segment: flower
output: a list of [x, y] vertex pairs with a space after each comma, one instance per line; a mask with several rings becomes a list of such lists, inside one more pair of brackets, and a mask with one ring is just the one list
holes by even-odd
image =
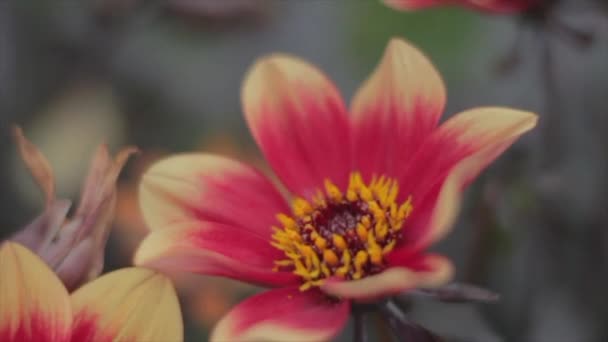
[[28, 249], [17, 243], [5, 242], [0, 245], [0, 318], [0, 340], [4, 342], [25, 342], [30, 341], [51, 342], [76, 341], [80, 342], [115, 341], [181, 341], [183, 337], [181, 316], [178, 299], [170, 281], [162, 275], [150, 270], [138, 268], [127, 268], [109, 273], [85, 285], [70, 295], [60, 280], [42, 260]]
[[275, 173], [293, 196], [290, 207], [273, 183], [255, 169], [230, 159], [207, 154], [179, 154], [157, 162], [143, 175], [139, 195], [143, 216], [152, 231], [135, 254], [135, 264], [165, 270], [176, 270], [223, 276], [275, 288], [245, 300], [224, 317], [214, 329], [211, 340], [319, 341], [329, 339], [340, 331], [348, 319], [352, 303], [378, 299], [415, 288], [439, 286], [450, 280], [454, 270], [448, 258], [426, 252], [427, 247], [446, 235], [456, 219], [463, 188], [521, 135], [535, 125], [537, 116], [528, 112], [496, 107], [472, 109], [459, 114], [438, 126], [446, 98], [443, 82], [429, 60], [417, 49], [400, 39], [392, 39], [380, 64], [356, 94], [350, 108], [350, 116], [335, 86], [315, 67], [295, 57], [281, 54], [270, 55], [257, 61], [247, 74], [242, 90], [244, 113], [252, 134]]
[[399, 10], [413, 10], [436, 6], [447, 5], [457, 5], [471, 8], [477, 10], [491, 13], [504, 14], [521, 13], [537, 7], [544, 1], [542, 0], [383, 0], [388, 6]]
[[33, 177], [45, 195], [45, 210], [32, 222], [8, 239], [21, 243], [39, 255], [57, 274], [70, 291], [99, 275], [103, 268], [103, 254], [114, 214], [116, 198], [116, 181], [120, 172], [130, 156], [137, 151], [132, 147], [123, 148], [112, 161], [106, 145], [101, 145], [94, 156], [88, 175], [83, 186], [79, 205], [71, 219], [66, 222], [66, 216], [71, 204], [70, 200], [56, 199], [53, 172], [48, 161], [36, 147], [26, 139], [19, 127], [14, 127], [14, 136], [21, 156]]

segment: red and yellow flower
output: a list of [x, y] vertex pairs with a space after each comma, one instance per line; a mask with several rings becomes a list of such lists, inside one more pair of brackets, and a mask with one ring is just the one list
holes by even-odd
[[245, 300], [219, 322], [212, 335], [212, 341], [261, 340], [326, 340], [337, 334], [347, 321], [353, 302], [367, 301], [420, 287], [440, 286], [452, 278], [453, 268], [448, 258], [427, 252], [427, 247], [445, 236], [452, 226], [457, 215], [462, 191], [483, 169], [537, 122], [536, 116], [528, 112], [496, 107], [472, 109], [459, 114], [439, 125], [446, 98], [444, 83], [430, 61], [418, 50], [400, 39], [392, 39], [378, 67], [355, 95], [348, 112], [336, 87], [315, 67], [295, 57], [277, 53], [258, 60], [248, 73], [242, 89], [244, 112], [252, 134], [275, 173], [292, 195], [290, 206], [275, 185], [256, 169], [227, 158], [206, 154], [180, 154], [158, 161], [144, 174], [140, 188], [140, 203], [144, 217], [152, 232], [144, 241], [135, 256], [136, 264], [160, 269], [185, 271], [223, 276], [275, 288]]
[[78, 342], [127, 341], [181, 341], [183, 337], [181, 315], [178, 300], [171, 282], [164, 276], [154, 271], [140, 268], [128, 268], [109, 273], [83, 286], [70, 295], [58, 277], [41, 259], [26, 248], [14, 242], [0, 243], [0, 342], [58, 342], [69, 341]]
[[390, 7], [400, 10], [413, 10], [445, 5], [455, 5], [462, 6], [485, 12], [501, 14], [519, 13], [527, 11], [540, 5], [544, 0], [382, 0]]

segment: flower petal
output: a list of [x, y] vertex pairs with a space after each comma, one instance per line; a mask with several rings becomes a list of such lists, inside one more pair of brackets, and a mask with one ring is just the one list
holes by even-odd
[[343, 102], [337, 89], [318, 69], [304, 61], [291, 56], [276, 54], [261, 59], [250, 69], [243, 84], [242, 93], [243, 110], [251, 132], [271, 166], [290, 191], [301, 196], [310, 197], [316, 189], [322, 187], [324, 179], [328, 178], [342, 188], [346, 187], [351, 166], [349, 122]]
[[72, 303], [74, 310], [74, 325], [72, 338], [73, 342], [134, 341], [183, 341], [183, 326], [179, 304], [174, 288], [169, 279], [162, 275], [150, 270], [138, 268], [128, 268], [109, 273], [84, 286], [76, 291], [72, 296]]
[[401, 264], [391, 263], [395, 267], [390, 267], [380, 273], [359, 280], [349, 281], [345, 281], [335, 278], [331, 278], [327, 280], [322, 284], [321, 289], [325, 292], [338, 298], [351, 299], [364, 302], [397, 294], [415, 288], [440, 286], [450, 281], [454, 272], [452, 264], [447, 258], [437, 255], [420, 255]]
[[264, 239], [235, 227], [212, 222], [199, 222], [191, 221], [175, 225], [170, 229], [159, 230], [152, 233], [143, 241], [136, 253], [134, 263], [138, 265], [155, 268], [168, 272], [181, 271], [223, 276], [257, 284], [271, 286], [288, 285], [297, 282], [296, 276], [289, 272], [273, 272], [274, 261], [285, 258], [282, 252], [272, 246], [269, 239]]
[[348, 301], [334, 301], [315, 290], [300, 292], [297, 287], [292, 287], [272, 290], [251, 297], [238, 305], [225, 317], [218, 323], [211, 336], [210, 341], [220, 342], [227, 341], [274, 341], [278, 342], [299, 341], [326, 341], [338, 334], [347, 322], [350, 311], [350, 305]]
[[17, 145], [20, 156], [35, 181], [42, 191], [45, 197], [45, 205], [48, 206], [55, 200], [55, 182], [51, 165], [46, 158], [37, 147], [26, 138], [22, 130], [19, 126], [13, 126], [13, 137]]
[[71, 205], [71, 201], [61, 199], [50, 202], [41, 214], [23, 228], [14, 233], [8, 240], [21, 244], [37, 254], [55, 238], [65, 220]]
[[382, 0], [386, 5], [392, 8], [399, 10], [413, 10], [440, 5], [446, 5], [450, 0]]
[[500, 13], [507, 14], [520, 12], [538, 5], [543, 0], [487, 0], [483, 1], [475, 0], [383, 0], [386, 5], [398, 10], [413, 10], [442, 5], [456, 5], [465, 6], [474, 9], [491, 13]]
[[451, 261], [447, 258], [441, 255], [435, 254], [424, 254], [408, 260], [400, 265], [416, 271], [417, 279], [418, 277], [416, 288], [432, 288], [444, 285], [453, 279], [454, 271], [454, 267]]
[[348, 299], [354, 299], [362, 301], [368, 301], [395, 294], [416, 287], [418, 278], [413, 270], [401, 267], [391, 267], [377, 274], [360, 279], [361, 280], [346, 281], [336, 278], [332, 278], [328, 279], [322, 284], [321, 288], [324, 292], [339, 298]]
[[205, 221], [222, 223], [234, 226], [264, 238], [270, 239], [272, 232], [271, 227], [277, 223], [276, 214], [290, 210], [283, 198], [266, 177], [253, 168], [227, 158], [206, 154], [180, 154], [162, 160], [153, 165], [144, 175], [140, 187], [139, 199], [143, 215], [151, 230], [167, 228], [182, 221]]
[[459, 114], [440, 127], [428, 140], [417, 155], [405, 179], [416, 180], [405, 184], [406, 192], [413, 195], [415, 208], [407, 223], [407, 228], [403, 230], [409, 251], [398, 250], [397, 253], [415, 253], [445, 236], [452, 227], [460, 208], [462, 190], [491, 162], [495, 159], [522, 134], [534, 127], [537, 118], [533, 113], [497, 108], [481, 108]]
[[394, 38], [389, 43], [382, 59], [376, 69], [355, 95], [351, 107], [353, 118], [356, 169], [362, 172], [366, 178], [373, 173], [396, 177], [403, 166], [401, 160], [408, 160], [426, 138], [436, 127], [445, 105], [446, 97], [445, 87], [441, 78], [431, 62], [419, 50], [403, 40]]
[[17, 243], [6, 242], [0, 245], [0, 341], [6, 342], [37, 341], [51, 341], [56, 342], [69, 341], [72, 318], [69, 297], [67, 291], [55, 274], [47, 267], [45, 263], [30, 251]]

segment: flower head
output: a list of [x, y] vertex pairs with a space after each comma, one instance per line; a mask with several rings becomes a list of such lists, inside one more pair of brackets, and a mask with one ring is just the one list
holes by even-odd
[[540, 5], [545, 0], [382, 0], [390, 7], [400, 10], [413, 10], [436, 6], [449, 5], [457, 5], [466, 7], [481, 11], [492, 13], [503, 14], [518, 13], [527, 11]]
[[176, 294], [169, 280], [162, 275], [150, 270], [135, 268], [122, 269], [105, 275], [83, 286], [70, 296], [61, 281], [41, 259], [26, 248], [14, 242], [0, 243], [0, 317], [0, 340], [4, 342], [25, 342], [30, 341], [53, 342], [142, 341], [181, 341], [183, 337], [181, 315]]
[[35, 252], [56, 272], [70, 291], [101, 274], [103, 266], [103, 254], [114, 214], [116, 195], [116, 182], [119, 174], [127, 160], [137, 150], [132, 147], [123, 148], [112, 161], [106, 145], [99, 147], [92, 161], [88, 175], [84, 183], [78, 208], [70, 219], [65, 219], [71, 204], [70, 200], [56, 199], [53, 172], [49, 163], [36, 146], [26, 139], [20, 128], [16, 127], [13, 132], [22, 158], [33, 177], [45, 195], [45, 208], [42, 214], [24, 228], [12, 236], [10, 240], [21, 243]]
[[143, 242], [135, 256], [136, 264], [167, 270], [178, 270], [223, 276], [277, 288], [252, 297], [236, 307], [218, 324], [212, 336], [213, 341], [235, 340], [326, 340], [338, 333], [347, 321], [352, 302], [368, 301], [416, 288], [439, 286], [452, 279], [453, 267], [447, 258], [426, 252], [427, 247], [443, 237], [452, 226], [457, 215], [462, 191], [483, 169], [537, 122], [535, 114], [504, 108], [479, 108], [466, 111], [438, 125], [446, 97], [442, 80], [428, 59], [417, 49], [400, 39], [392, 39], [378, 67], [356, 94], [350, 108], [350, 116], [335, 86], [315, 67], [295, 57], [277, 54], [260, 59], [250, 70], [243, 85], [242, 98], [246, 120], [255, 139], [273, 170], [292, 196], [289, 205], [271, 181], [255, 169], [230, 159], [206, 154], [184, 154], [169, 157], [156, 163], [144, 174], [140, 187], [140, 203], [144, 217], [152, 232]]
[[351, 175], [347, 189], [344, 193], [329, 180], [324, 181], [325, 192], [319, 191], [310, 202], [302, 198], [296, 198], [292, 205], [292, 217], [280, 213], [277, 217], [283, 227], [275, 229], [272, 245], [284, 252], [286, 258], [275, 262], [276, 269], [288, 269], [303, 279], [302, 290], [323, 284], [324, 280], [336, 276], [346, 280], [357, 280], [369, 275], [381, 272], [386, 266], [384, 256], [388, 255], [402, 239], [401, 231], [407, 218], [413, 209], [410, 198], [400, 204], [396, 201], [399, 191], [397, 181], [383, 176], [379, 178], [375, 177], [366, 185], [360, 173], [356, 172]]

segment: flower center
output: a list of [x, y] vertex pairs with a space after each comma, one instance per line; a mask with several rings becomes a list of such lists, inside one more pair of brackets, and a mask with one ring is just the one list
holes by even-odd
[[281, 224], [281, 228], [273, 227], [272, 245], [285, 253], [286, 259], [275, 261], [275, 270], [288, 270], [301, 277], [303, 281], [300, 290], [304, 291], [313, 286], [318, 286], [327, 278], [335, 276], [348, 280], [355, 280], [381, 271], [386, 267], [384, 256], [390, 252], [401, 239], [400, 232], [406, 219], [412, 211], [411, 198], [399, 205], [396, 201], [399, 189], [397, 181], [384, 176], [378, 177], [374, 176], [367, 186], [358, 172], [353, 172], [347, 190], [343, 193], [329, 180], [325, 181], [325, 192], [319, 190], [310, 202], [299, 197], [294, 200], [292, 206], [292, 215], [278, 214], [277, 218]]

